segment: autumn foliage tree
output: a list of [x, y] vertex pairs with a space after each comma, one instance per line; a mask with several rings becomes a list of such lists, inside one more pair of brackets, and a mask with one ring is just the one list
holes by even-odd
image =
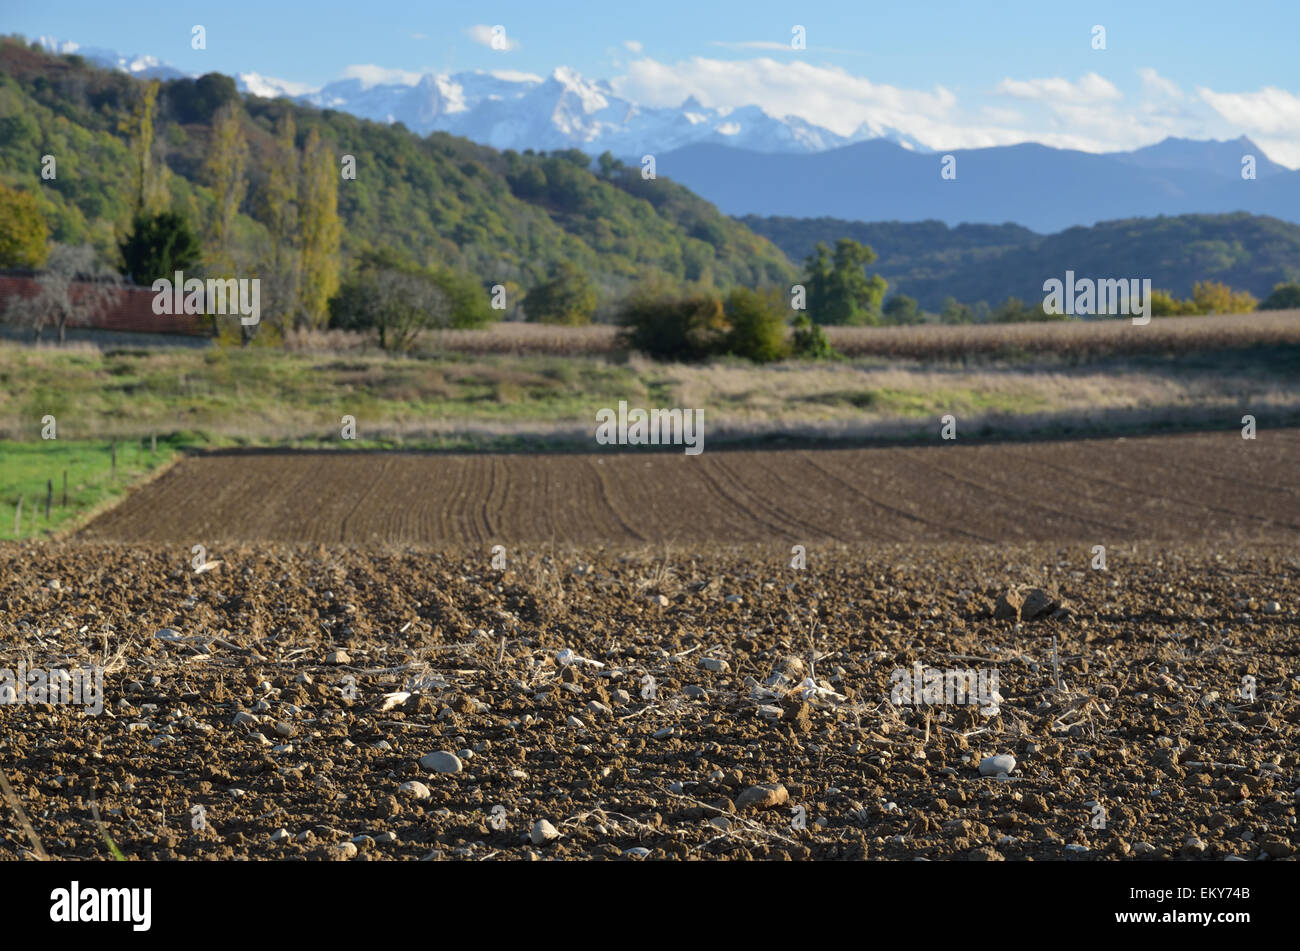
[[35, 199], [31, 192], [10, 188], [0, 183], [0, 267], [39, 268], [45, 261], [48, 255], [48, 228]]
[[580, 325], [590, 323], [598, 302], [597, 291], [585, 271], [568, 261], [559, 264], [549, 280], [533, 288], [524, 299], [523, 308], [530, 321], [552, 324]]
[[338, 190], [339, 172], [329, 148], [325, 145], [316, 129], [312, 129], [304, 145], [299, 200], [299, 225], [302, 284], [299, 302], [299, 323], [310, 328], [322, 328], [328, 320], [328, 303], [340, 285], [340, 264], [341, 224], [338, 212]]

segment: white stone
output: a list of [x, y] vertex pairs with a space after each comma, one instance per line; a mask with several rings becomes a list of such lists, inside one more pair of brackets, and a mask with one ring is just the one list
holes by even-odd
[[1014, 771], [1016, 764], [1015, 758], [1007, 754], [984, 757], [980, 762], [978, 768], [981, 776], [996, 776], [1001, 774], [1008, 775]]
[[530, 840], [533, 845], [542, 845], [559, 837], [560, 833], [548, 820], [540, 819], [535, 822], [530, 833]]
[[428, 786], [421, 782], [417, 781], [408, 781], [401, 784], [398, 788], [398, 794], [420, 801], [430, 799], [432, 795], [431, 791]]
[[443, 773], [456, 773], [461, 771], [463, 767], [461, 760], [454, 754], [448, 751], [436, 751], [427, 754], [419, 760], [421, 766], [434, 772]]

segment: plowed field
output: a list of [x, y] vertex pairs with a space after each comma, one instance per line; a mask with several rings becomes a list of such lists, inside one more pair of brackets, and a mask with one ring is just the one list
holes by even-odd
[[533, 455], [461, 455], [405, 453], [220, 453], [189, 458], [83, 530], [85, 540], [144, 542], [284, 541], [359, 544], [643, 544], [706, 545], [777, 542], [935, 542], [1110, 541], [1231, 536], [1244, 539], [1293, 539], [1300, 530], [1300, 430], [1262, 431], [1256, 441], [1243, 440], [1237, 431], [1129, 439], [838, 450], [715, 451], [692, 457], [673, 452]]

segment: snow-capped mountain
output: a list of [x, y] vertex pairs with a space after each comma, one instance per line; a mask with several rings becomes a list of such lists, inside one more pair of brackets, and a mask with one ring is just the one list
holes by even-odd
[[52, 37], [40, 36], [34, 41], [47, 52], [78, 55], [90, 62], [103, 67], [120, 70], [138, 78], [155, 78], [165, 80], [187, 77], [186, 73], [160, 61], [156, 57], [140, 55], [124, 56], [114, 51], [97, 47], [83, 47], [73, 41], [60, 41]]
[[523, 74], [476, 72], [422, 76], [416, 84], [366, 84], [356, 78], [334, 82], [313, 93], [296, 97], [301, 101], [378, 121], [400, 122], [416, 132], [444, 131], [501, 149], [558, 149], [575, 147], [594, 154], [608, 150], [618, 156], [631, 157], [709, 142], [762, 152], [816, 152], [871, 138], [887, 137], [912, 150], [929, 151], [909, 137], [887, 128], [862, 128], [847, 138], [794, 116], [772, 117], [756, 106], [731, 110], [707, 108], [692, 96], [675, 108], [644, 107], [617, 95], [607, 82], [587, 80], [572, 70], [560, 66], [547, 78]]
[[[606, 81], [588, 80], [570, 68], [558, 67], [547, 78], [526, 73], [469, 71], [451, 74], [423, 74], [415, 82], [375, 83], [354, 77], [329, 83], [318, 90], [251, 72], [236, 75], [239, 91], [266, 98], [283, 97], [385, 123], [400, 122], [420, 135], [441, 130], [504, 150], [579, 148], [593, 155], [607, 150], [627, 160], [705, 142], [765, 153], [815, 153], [871, 139], [885, 138], [915, 152], [932, 151], [910, 137], [889, 127], [864, 125], [847, 138], [795, 116], [773, 117], [755, 105], [731, 110], [706, 107], [692, 96], [675, 108], [645, 107], [617, 95]], [[125, 71], [140, 78], [181, 78], [186, 74], [149, 56], [122, 56], [113, 51], [42, 37], [37, 41], [50, 52], [78, 54], [101, 66]]]

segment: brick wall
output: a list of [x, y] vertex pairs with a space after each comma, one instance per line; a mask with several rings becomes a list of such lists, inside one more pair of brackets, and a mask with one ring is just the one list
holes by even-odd
[[[160, 334], [211, 335], [210, 325], [205, 326], [205, 319], [189, 315], [157, 315], [152, 310], [154, 293], [151, 289], [131, 286], [124, 286], [116, 292], [117, 301], [114, 305], [85, 321], [71, 322], [67, 326], [116, 331]], [[8, 298], [15, 295], [30, 297], [38, 293], [34, 272], [0, 272], [0, 316]], [[74, 285], [73, 294], [78, 292]]]

